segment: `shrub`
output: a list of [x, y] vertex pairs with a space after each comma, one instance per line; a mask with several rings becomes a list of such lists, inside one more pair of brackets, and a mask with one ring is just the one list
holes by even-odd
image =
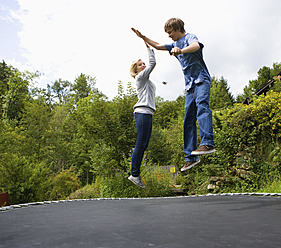
[[52, 199], [58, 200], [59, 199], [66, 199], [67, 197], [68, 196], [79, 188], [81, 184], [79, 180], [77, 175], [75, 173], [73, 168], [69, 168], [71, 169], [63, 170], [52, 178], [50, 180], [51, 190], [50, 188], [49, 194], [49, 198]]
[[111, 176], [101, 176], [97, 178], [94, 184], [90, 185], [78, 190], [74, 193], [69, 196], [70, 199], [77, 198], [91, 198], [95, 197], [108, 198], [127, 198], [150, 197], [159, 197], [168, 196], [172, 194], [171, 189], [172, 179], [172, 175], [166, 171], [166, 170], [155, 164], [152, 164], [145, 153], [142, 163], [141, 176], [146, 188], [142, 189], [132, 183], [128, 179], [128, 175], [130, 170], [132, 150], [130, 152], [127, 159], [123, 153], [123, 161], [122, 165], [125, 170], [117, 168], [115, 170], [115, 174]]
[[0, 164], [0, 191], [9, 191], [9, 198], [10, 204], [16, 204], [37, 201], [45, 198], [45, 194], [47, 185], [47, 179], [49, 174], [49, 170], [47, 166], [42, 162], [40, 163], [27, 158], [23, 156], [16, 154], [5, 153], [1, 155]]
[[82, 199], [99, 198], [100, 196], [100, 195], [101, 178], [97, 177], [94, 183], [90, 185], [87, 185], [82, 188], [77, 190], [71, 194], [70, 195], [68, 198], [69, 199]]

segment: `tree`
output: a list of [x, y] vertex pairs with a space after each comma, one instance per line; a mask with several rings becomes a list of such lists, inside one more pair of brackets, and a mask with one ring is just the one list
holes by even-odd
[[38, 73], [31, 73], [27, 72], [23, 73], [19, 71], [11, 66], [7, 66], [4, 60], [0, 65], [0, 102], [1, 106], [0, 108], [1, 116], [5, 119], [18, 119], [19, 115], [22, 111], [24, 107], [24, 103], [30, 98], [28, 88], [31, 84], [34, 78], [38, 76]]
[[90, 183], [93, 177], [89, 174], [91, 169], [91, 152], [92, 148], [96, 146], [96, 144], [102, 144], [106, 142], [112, 138], [112, 130], [114, 130], [114, 125], [111, 125], [112, 118], [111, 117], [109, 107], [110, 103], [106, 101], [106, 98], [101, 94], [91, 93], [89, 96], [79, 100], [76, 109], [71, 113], [70, 117], [72, 120], [75, 127], [75, 131], [73, 139], [73, 156], [75, 156], [73, 163], [79, 174], [81, 182], [84, 184], [88, 182]]
[[82, 73], [75, 79], [75, 81], [73, 85], [73, 89], [75, 93], [75, 102], [78, 102], [79, 100], [89, 96], [89, 94], [95, 90], [94, 85], [95, 87], [96, 79], [97, 78], [94, 78], [88, 75], [88, 76]]
[[0, 163], [0, 192], [8, 190], [10, 198], [10, 203], [13, 204], [24, 203], [42, 200], [45, 200], [45, 194], [47, 190], [46, 185], [50, 172], [47, 166], [43, 163], [38, 162], [21, 155], [17, 153], [5, 153], [0, 155], [1, 156]]
[[[281, 63], [273, 63], [273, 64], [272, 68], [265, 66], [259, 69], [258, 74], [258, 78], [254, 80], [250, 80], [248, 85], [244, 87], [243, 92], [242, 94], [238, 95], [236, 101], [238, 102], [242, 102], [247, 98], [252, 98], [253, 95], [264, 86], [267, 82], [275, 77], [281, 70]], [[275, 87], [275, 90], [279, 92], [278, 87]]]
[[184, 109], [184, 102], [177, 100], [181, 98], [180, 97], [175, 101], [167, 101], [169, 100], [164, 101], [162, 98], [158, 97], [156, 99], [156, 111], [153, 120], [153, 125], [162, 129], [168, 128], [169, 126], [173, 121], [173, 120], [177, 119], [179, 112], [183, 111]]
[[[153, 162], [157, 164], [164, 165], [174, 163], [173, 158], [174, 152], [171, 148], [173, 144], [170, 143], [169, 135], [177, 124], [179, 116], [184, 116], [184, 104], [185, 96], [181, 95], [174, 101], [165, 101], [159, 97], [156, 98], [156, 111], [153, 117], [153, 125], [151, 137], [149, 145], [147, 151], [147, 153]], [[182, 123], [180, 123], [180, 127], [181, 126], [179, 135], [182, 139]], [[180, 147], [180, 151], [182, 151], [182, 147]], [[183, 143], [181, 141], [179, 144]]]
[[53, 106], [51, 113], [49, 117], [49, 123], [48, 127], [46, 131], [46, 146], [44, 149], [44, 161], [49, 164], [50, 164], [54, 174], [63, 169], [70, 169], [71, 165], [75, 163], [76, 158], [74, 158], [74, 146], [73, 141], [75, 134], [76, 128], [73, 122], [74, 122], [71, 115], [74, 107], [69, 104], [62, 105]]
[[28, 156], [34, 156], [41, 161], [44, 157], [44, 151], [47, 147], [48, 133], [50, 122], [51, 115], [52, 115], [50, 107], [45, 103], [45, 99], [41, 98], [30, 101], [31, 102], [26, 102], [24, 110], [21, 115], [21, 119], [20, 124], [22, 129], [22, 133], [24, 145], [25, 153]]
[[11, 70], [4, 61], [1, 63], [0, 64], [0, 118], [4, 117], [3, 116], [3, 106], [5, 99], [6, 92], [8, 91], [8, 83], [11, 72]]
[[129, 150], [135, 146], [136, 138], [136, 126], [134, 118], [133, 110], [133, 106], [137, 103], [137, 95], [135, 90], [129, 82], [127, 88], [127, 92], [124, 92], [123, 84], [119, 80], [118, 90], [118, 94], [111, 103], [111, 108], [110, 108], [113, 125], [111, 129], [110, 127], [111, 133], [110, 139], [108, 141], [110, 145], [114, 146], [116, 153], [116, 160], [121, 161], [123, 153], [127, 154]]
[[209, 106], [210, 104], [210, 109], [214, 110], [223, 109], [232, 106], [234, 102], [234, 100], [233, 96], [230, 92], [229, 87], [226, 80], [222, 77], [219, 80], [214, 77], [212, 77], [212, 83], [210, 91], [211, 92], [210, 97]]
[[64, 81], [60, 79], [58, 80], [56, 80], [51, 87], [52, 90], [55, 95], [54, 94], [54, 98], [55, 98], [58, 100], [59, 104], [63, 104], [66, 103], [69, 98], [69, 95], [72, 89], [72, 86], [70, 82], [66, 80]]

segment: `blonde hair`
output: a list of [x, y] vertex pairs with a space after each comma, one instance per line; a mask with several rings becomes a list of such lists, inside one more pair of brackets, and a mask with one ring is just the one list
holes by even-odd
[[138, 59], [138, 60], [133, 61], [130, 68], [130, 74], [134, 79], [136, 77], [137, 73], [137, 63], [142, 59]]

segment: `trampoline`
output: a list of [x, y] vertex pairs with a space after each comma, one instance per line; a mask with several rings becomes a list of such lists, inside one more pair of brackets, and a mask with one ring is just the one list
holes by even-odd
[[161, 198], [107, 199], [99, 199], [49, 202], [28, 204], [19, 206], [13, 206], [4, 211], [0, 211], [0, 248], [27, 247], [63, 247], [120, 248], [144, 248], [148, 247], [159, 248], [195, 248], [199, 247], [210, 248], [230, 247], [253, 248], [271, 248], [281, 247], [281, 198], [273, 196], [258, 196], [243, 194], [235, 195], [214, 195]]

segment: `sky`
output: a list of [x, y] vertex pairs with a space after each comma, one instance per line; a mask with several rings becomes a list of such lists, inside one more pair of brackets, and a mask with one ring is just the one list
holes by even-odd
[[[42, 75], [36, 79], [36, 86], [43, 88], [59, 79], [66, 80], [72, 82], [82, 73], [96, 78], [96, 87], [110, 99], [114, 98], [118, 91], [118, 81], [122, 82], [125, 88], [128, 82], [132, 82], [134, 87], [134, 79], [130, 77], [129, 70], [132, 60], [141, 59], [148, 63], [148, 57], [146, 48], [142, 40], [131, 31], [131, 27], [138, 29], [145, 35], [155, 41], [162, 44], [168, 44], [172, 42], [164, 31], [164, 24], [170, 17], [178, 17], [184, 21], [186, 32], [195, 34], [200, 42], [204, 44], [203, 55], [211, 76], [219, 78], [224, 77], [227, 81], [231, 92], [234, 96], [243, 93], [243, 89], [251, 80], [256, 79], [258, 70], [264, 66], [272, 67], [273, 63], [281, 63], [281, 0], [275, 0], [178, 0], [174, 2], [166, 2], [162, 0], [144, 0], [140, 1], [122, 0], [99, 0], [0, 0], [0, 59], [22, 71], [34, 72], [39, 71]], [[184, 80], [180, 65], [176, 58], [165, 51], [155, 51], [157, 64], [150, 77], [156, 86], [156, 94], [166, 100], [174, 100], [184, 92]], [[163, 81], [168, 82], [165, 86]]]

